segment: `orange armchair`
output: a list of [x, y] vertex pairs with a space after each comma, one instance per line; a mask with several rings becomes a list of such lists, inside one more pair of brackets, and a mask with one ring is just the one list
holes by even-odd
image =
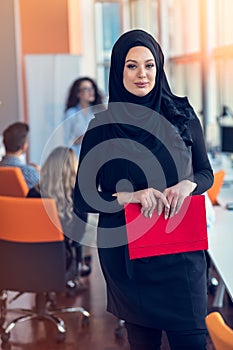
[[[55, 315], [56, 313], [71, 312], [81, 312], [83, 316], [83, 321], [86, 325], [90, 315], [83, 307], [64, 308], [52, 311], [46, 308], [47, 296], [49, 292], [54, 292], [65, 291], [66, 280], [65, 279], [65, 247], [64, 238], [54, 199], [28, 198], [6, 197], [0, 196], [0, 211], [1, 215], [0, 226], [0, 298], [3, 304], [1, 306], [1, 318], [2, 331], [1, 338], [4, 343], [8, 342], [12, 330], [18, 322], [24, 321], [37, 318], [51, 320], [57, 327], [59, 341], [65, 338], [66, 329], [63, 320]], [[31, 309], [14, 309], [12, 310], [24, 314], [5, 325], [5, 321], [6, 311], [6, 290], [22, 292], [31, 292], [36, 293], [35, 302], [35, 308]]]
[[25, 197], [29, 191], [28, 186], [22, 173], [21, 169], [17, 167], [6, 167], [0, 166], [0, 195], [4, 196]]
[[206, 316], [206, 323], [209, 334], [216, 350], [233, 350], [233, 331], [225, 322], [223, 318], [219, 312], [212, 312]]
[[212, 186], [208, 191], [207, 189], [207, 193], [213, 205], [216, 205], [217, 203], [217, 198], [218, 196], [224, 181], [225, 173], [225, 171], [224, 170], [220, 170], [214, 173], [214, 181]]

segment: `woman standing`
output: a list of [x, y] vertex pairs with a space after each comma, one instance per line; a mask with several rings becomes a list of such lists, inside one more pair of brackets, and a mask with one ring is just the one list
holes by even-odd
[[90, 121], [93, 117], [93, 112], [92, 107], [98, 105], [103, 105], [102, 97], [96, 84], [92, 78], [86, 77], [81, 77], [73, 82], [70, 88], [67, 99], [65, 109], [65, 115], [64, 120], [67, 120], [69, 117], [69, 121], [65, 123], [65, 141], [67, 145], [72, 146], [76, 153], [79, 158], [80, 151], [82, 138], [87, 128]]
[[198, 251], [158, 256], [141, 259], [129, 260], [123, 205], [129, 203], [140, 203], [142, 214], [149, 220], [154, 210], [168, 219], [178, 213], [185, 198], [191, 195], [201, 194], [212, 185], [213, 175], [206, 152], [201, 125], [186, 97], [182, 98], [175, 95], [171, 92], [163, 67], [164, 61], [160, 46], [151, 35], [141, 30], [132, 30], [122, 35], [115, 44], [112, 51], [109, 85], [109, 101], [107, 110], [97, 114], [91, 122], [83, 140], [74, 194], [74, 211], [79, 212], [99, 212], [98, 235], [98, 247], [100, 262], [107, 286], [107, 310], [125, 321], [131, 350], [150, 350], [160, 349], [162, 330], [166, 331], [171, 350], [204, 350], [206, 346], [206, 329], [205, 325], [206, 305], [206, 265], [204, 251]]

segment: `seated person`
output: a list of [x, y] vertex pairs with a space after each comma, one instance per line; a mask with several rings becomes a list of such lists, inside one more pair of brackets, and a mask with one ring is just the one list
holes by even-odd
[[5, 147], [5, 155], [0, 162], [0, 166], [11, 166], [18, 167], [21, 169], [29, 189], [35, 186], [35, 185], [39, 180], [39, 167], [35, 165], [29, 164], [24, 164], [20, 157], [22, 155], [27, 151], [28, 147], [28, 142], [29, 126], [25, 123], [19, 122], [15, 122], [17, 123], [12, 124], [6, 129], [4, 130], [3, 135], [3, 143]]
[[[40, 180], [34, 188], [30, 189], [27, 197], [35, 197], [54, 198], [56, 202], [58, 213], [62, 226], [64, 235], [65, 235], [67, 271], [67, 287], [80, 289], [84, 289], [85, 287], [80, 279], [82, 265], [82, 248], [79, 242], [85, 233], [86, 217], [79, 219], [73, 214], [73, 189], [75, 181], [78, 162], [77, 156], [72, 149], [65, 147], [56, 147], [48, 156], [41, 168], [40, 175]], [[70, 239], [75, 237], [75, 241]]]

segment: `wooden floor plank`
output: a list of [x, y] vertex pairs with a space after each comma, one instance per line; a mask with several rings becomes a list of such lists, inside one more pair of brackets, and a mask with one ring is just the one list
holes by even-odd
[[[57, 300], [58, 307], [65, 306], [82, 306], [88, 310], [91, 314], [89, 326], [82, 328], [82, 318], [80, 314], [66, 314], [60, 315], [66, 323], [67, 331], [66, 340], [62, 343], [58, 343], [56, 339], [57, 332], [53, 324], [47, 322], [32, 320], [34, 321], [27, 321], [17, 325], [13, 330], [10, 338], [11, 350], [121, 350], [129, 350], [126, 334], [124, 330], [122, 339], [117, 339], [115, 335], [115, 330], [118, 325], [118, 320], [113, 316], [106, 312], [106, 294], [105, 285], [97, 257], [96, 250], [91, 248], [93, 272], [85, 280], [88, 285], [87, 290], [81, 292], [73, 297], [68, 297], [64, 294], [59, 296]], [[31, 307], [34, 303], [34, 296], [26, 292], [8, 307]], [[229, 324], [233, 327], [233, 309], [226, 299], [224, 305], [221, 311]], [[164, 336], [161, 350], [168, 350], [169, 348], [165, 336]], [[7, 316], [8, 321], [13, 319], [16, 314], [10, 312]], [[208, 350], [214, 349], [209, 340]], [[209, 304], [210, 306], [213, 298], [209, 295]], [[10, 293], [10, 297], [15, 294]]]

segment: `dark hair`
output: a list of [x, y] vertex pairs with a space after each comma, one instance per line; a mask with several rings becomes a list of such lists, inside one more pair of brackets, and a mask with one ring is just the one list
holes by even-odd
[[27, 140], [27, 137], [29, 132], [29, 128], [28, 124], [21, 122], [17, 122], [13, 124], [12, 124], [5, 129], [3, 133], [3, 142], [7, 153], [8, 152], [16, 152], [24, 145]]
[[74, 81], [69, 90], [68, 97], [66, 102], [65, 111], [70, 108], [73, 107], [75, 107], [79, 102], [79, 100], [77, 96], [82, 82], [85, 81], [89, 81], [93, 86], [95, 93], [95, 99], [91, 104], [91, 105], [95, 105], [102, 104], [103, 102], [103, 98], [94, 80], [88, 77], [83, 77]]

